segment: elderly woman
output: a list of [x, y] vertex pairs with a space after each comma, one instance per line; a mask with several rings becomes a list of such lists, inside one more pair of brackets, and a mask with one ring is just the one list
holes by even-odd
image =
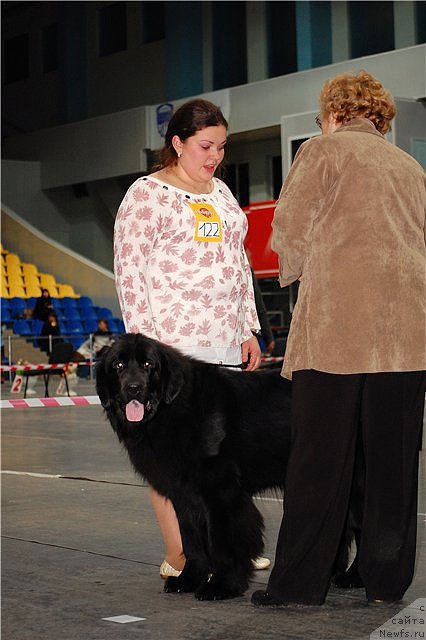
[[375, 78], [363, 71], [355, 75], [340, 75], [325, 83], [320, 98], [322, 136], [311, 139], [301, 146], [280, 194], [273, 223], [273, 248], [279, 254], [281, 287], [300, 278], [301, 282], [285, 356], [283, 376], [293, 379], [293, 447], [286, 479], [284, 517], [280, 530], [275, 563], [267, 589], [253, 594], [252, 603], [263, 606], [293, 603], [319, 605], [324, 602], [347, 512], [354, 462], [358, 425], [361, 425], [366, 468], [364, 513], [359, 551], [359, 570], [369, 602], [399, 601], [412, 581], [415, 560], [418, 458], [424, 404], [426, 357], [425, 330], [425, 182], [422, 168], [413, 158], [383, 138], [396, 112], [392, 98]]

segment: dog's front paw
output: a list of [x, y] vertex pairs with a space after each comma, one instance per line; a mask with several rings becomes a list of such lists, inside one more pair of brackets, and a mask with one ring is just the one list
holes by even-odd
[[164, 588], [164, 592], [169, 593], [187, 593], [194, 592], [199, 586], [202, 581], [202, 578], [191, 573], [183, 571], [180, 576], [176, 577], [168, 577], [165, 583]]
[[230, 587], [227, 585], [207, 580], [195, 592], [195, 598], [199, 600], [221, 600], [235, 598], [243, 595], [245, 589], [239, 589], [235, 587]]

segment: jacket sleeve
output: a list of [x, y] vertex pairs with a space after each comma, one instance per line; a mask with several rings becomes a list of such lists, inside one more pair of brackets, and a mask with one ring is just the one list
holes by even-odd
[[160, 207], [157, 200], [156, 191], [147, 181], [138, 180], [130, 187], [119, 208], [116, 219], [114, 231], [114, 267], [117, 293], [127, 333], [143, 333], [151, 338], [158, 339], [152, 314], [147, 284], [152, 274], [148, 274], [148, 263], [158, 238], [167, 223], [167, 209]]
[[297, 280], [303, 274], [303, 266], [309, 250], [311, 233], [331, 182], [330, 171], [331, 161], [325, 153], [321, 139], [313, 138], [302, 145], [296, 155], [294, 162], [281, 190], [275, 211], [272, 223], [273, 228], [271, 246], [278, 255], [279, 261], [279, 280], [282, 287], [286, 286]]

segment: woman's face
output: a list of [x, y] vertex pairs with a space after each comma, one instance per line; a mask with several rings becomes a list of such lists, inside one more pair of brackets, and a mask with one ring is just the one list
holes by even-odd
[[217, 168], [224, 158], [224, 149], [226, 142], [227, 130], [222, 124], [215, 126], [210, 126], [198, 131], [192, 136], [182, 142], [178, 136], [174, 136], [172, 141], [176, 152], [182, 154], [178, 161], [178, 163], [192, 180], [204, 183], [212, 178]]

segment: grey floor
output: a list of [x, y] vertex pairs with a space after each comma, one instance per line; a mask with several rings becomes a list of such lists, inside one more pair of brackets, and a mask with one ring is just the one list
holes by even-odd
[[[250, 603], [251, 592], [267, 583], [269, 572], [257, 572], [250, 589], [242, 598], [222, 602], [198, 602], [190, 595], [164, 595], [158, 571], [162, 556], [162, 544], [149, 502], [147, 488], [134, 474], [99, 406], [3, 410], [2, 418], [2, 640], [100, 640], [136, 638], [146, 640], [169, 638], [173, 640], [322, 640], [368, 639], [374, 630], [405, 606], [425, 596], [425, 529], [424, 452], [422, 458], [417, 565], [415, 578], [401, 606], [376, 609], [366, 605], [363, 590], [343, 591], [331, 589], [324, 607], [269, 610], [255, 609]], [[266, 522], [266, 555], [272, 558], [283, 504], [272, 496], [257, 502]], [[127, 615], [145, 619], [124, 624], [103, 620], [109, 617]], [[94, 395], [93, 383], [81, 381], [78, 390], [80, 395]], [[9, 397], [8, 383], [2, 385], [3, 398]]]

